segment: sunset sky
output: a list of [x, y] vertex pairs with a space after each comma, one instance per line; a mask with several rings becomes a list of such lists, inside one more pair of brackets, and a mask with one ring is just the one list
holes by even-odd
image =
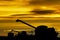
[[[30, 11], [34, 10], [34, 9], [40, 9], [40, 10], [55, 10], [55, 12], [53, 14], [56, 14], [56, 13], [59, 14], [60, 13], [60, 0], [34, 0], [32, 1], [32, 0], [0, 0], [0, 16], [9, 16], [9, 15], [13, 15], [13, 14], [32, 14], [32, 13], [30, 13]], [[58, 17], [60, 16], [58, 15]], [[39, 1], [39, 2], [38, 1]], [[38, 2], [38, 3], [37, 2]], [[57, 2], [57, 3], [56, 3]], [[24, 10], [23, 9], [24, 9]], [[49, 16], [49, 15], [48, 15]], [[54, 15], [55, 16], [55, 15]]]
[[[20, 29], [24, 28], [22, 29], [27, 28], [32, 28], [30, 27], [29, 27], [26, 25], [19, 22], [17, 24], [16, 19], [20, 19], [36, 27], [40, 25], [46, 25], [50, 27], [54, 27], [56, 30], [60, 31], [60, 0], [0, 0], [0, 33], [1, 37], [2, 35], [6, 35], [7, 31], [6, 30], [16, 29]], [[34, 10], [38, 10], [40, 13], [33, 12]], [[8, 25], [7, 26], [7, 24], [8, 24]], [[4, 34], [4, 33], [5, 33], [6, 34]]]

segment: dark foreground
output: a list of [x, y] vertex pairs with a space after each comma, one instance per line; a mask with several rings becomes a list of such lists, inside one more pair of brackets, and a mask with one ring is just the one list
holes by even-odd
[[9, 32], [8, 35], [9, 36], [4, 37], [6, 36], [0, 36], [0, 40], [60, 40], [60, 38], [57, 37], [58, 33], [56, 32], [54, 28], [48, 28], [47, 26], [41, 25], [42, 26], [38, 26], [35, 30], [35, 35], [26, 35], [28, 34], [24, 31], [20, 32], [22, 33], [18, 32], [19, 33], [14, 36], [14, 33], [13, 32]]

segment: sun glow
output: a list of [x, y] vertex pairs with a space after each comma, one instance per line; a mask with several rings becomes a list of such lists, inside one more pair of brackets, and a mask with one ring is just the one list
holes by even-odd
[[40, 6], [41, 9], [46, 10], [57, 10], [57, 8], [55, 8], [52, 6]]

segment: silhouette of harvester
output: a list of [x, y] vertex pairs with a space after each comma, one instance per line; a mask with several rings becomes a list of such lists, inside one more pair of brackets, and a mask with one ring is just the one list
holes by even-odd
[[13, 40], [14, 38], [14, 34], [12, 29], [8, 34], [8, 40]]
[[27, 37], [27, 33], [24, 31], [23, 30], [20, 34], [20, 32], [16, 31], [13, 32], [18, 32], [17, 36], [16, 34], [15, 36], [15, 40], [23, 40], [27, 38], [26, 35]]
[[44, 25], [38, 26], [37, 27], [37, 28], [27, 23], [22, 21], [22, 20], [17, 19], [16, 22], [21, 22], [35, 29], [35, 36], [34, 40], [53, 40], [57, 39], [57, 37], [58, 33], [56, 32], [54, 28], [47, 28], [49, 27]]

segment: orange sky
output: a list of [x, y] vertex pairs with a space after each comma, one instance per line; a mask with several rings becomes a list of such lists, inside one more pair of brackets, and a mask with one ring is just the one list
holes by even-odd
[[[60, 20], [60, 5], [59, 4], [58, 5], [54, 2], [55, 4], [53, 5], [52, 4], [48, 2], [46, 3], [46, 1], [45, 0], [43, 0], [41, 2], [44, 2], [45, 4], [42, 3], [43, 5], [31, 5], [31, 4], [29, 4], [29, 2], [30, 0], [12, 0], [12, 1], [0, 1], [0, 25], [1, 27], [0, 27], [0, 30], [3, 30], [4, 31], [4, 29], [10, 30], [9, 29], [15, 29], [15, 28], [31, 28], [21, 23], [16, 23], [16, 20], [18, 18], [25, 21], [26, 22], [33, 25], [33, 26], [36, 26], [36, 27], [43, 24], [43, 25], [46, 25], [50, 27], [52, 27], [52, 26], [57, 29], [57, 30], [60, 31], [60, 21], [59, 20]], [[35, 13], [31, 12], [32, 10], [34, 10], [34, 9], [40, 9], [40, 10], [54, 10], [54, 12], [53, 13], [49, 13], [49, 14], [43, 14], [43, 15], [40, 15], [40, 14], [35, 14]], [[3, 35], [4, 34], [4, 32], [0, 31], [0, 32], [2, 32], [2, 33], [0, 33], [0, 35]], [[26, 14], [25, 16], [24, 14]], [[31, 21], [31, 20], [33, 20]], [[34, 20], [36, 20], [34, 21]], [[12, 27], [12, 26], [14, 26]], [[22, 26], [24, 26], [22, 27]], [[23, 15], [22, 15], [23, 14]], [[33, 15], [34, 14], [34, 15]], [[8, 24], [8, 25], [7, 24]], [[6, 33], [6, 32], [5, 33]]]
[[[57, 16], [58, 18], [60, 15], [59, 16], [60, 11], [60, 7], [59, 9], [60, 6], [58, 5], [49, 5], [51, 6], [47, 5], [33, 5], [35, 6], [29, 5], [29, 1], [27, 0], [23, 1], [25, 0], [16, 0], [12, 1], [0, 1], [0, 16], [8, 16], [16, 14], [33, 14], [29, 12], [32, 11], [34, 9], [49, 10], [56, 10], [55, 14], [57, 12], [58, 13]], [[45, 16], [50, 16], [48, 15], [42, 15]], [[53, 15], [49, 15], [52, 16], [53, 18]], [[54, 16], [55, 18], [55, 15]]]

